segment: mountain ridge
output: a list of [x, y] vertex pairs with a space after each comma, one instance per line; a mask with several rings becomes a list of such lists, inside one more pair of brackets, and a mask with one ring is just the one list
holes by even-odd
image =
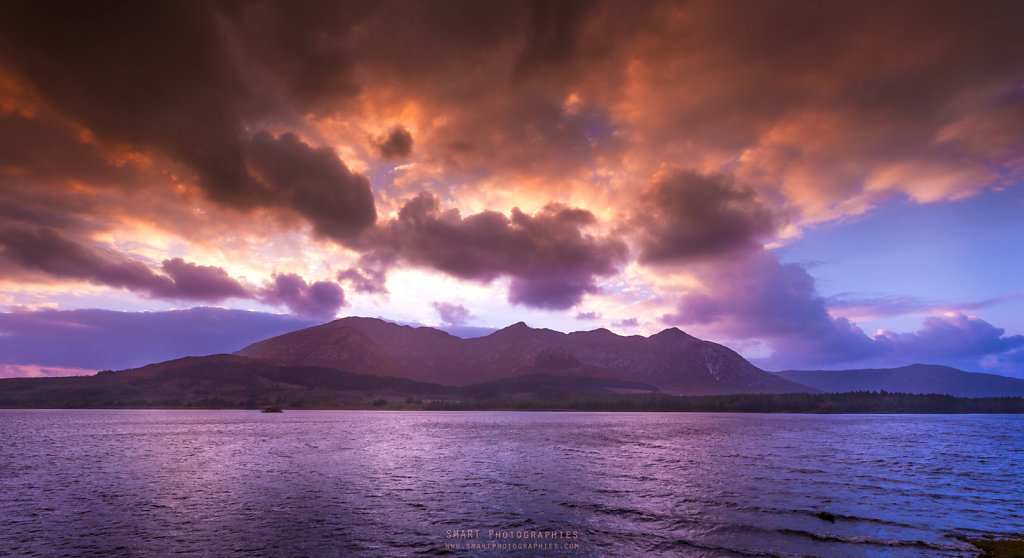
[[281, 364], [237, 355], [216, 354], [181, 358], [121, 371], [106, 371], [90, 376], [0, 379], [0, 408], [256, 408], [274, 405], [296, 408], [354, 408], [402, 404], [422, 405], [423, 400], [461, 400], [472, 397], [563, 394], [659, 394], [658, 389], [646, 384], [588, 377], [565, 377], [534, 374], [460, 387], [447, 386], [396, 377], [359, 374], [326, 367]]
[[774, 372], [778, 376], [810, 386], [825, 392], [882, 391], [921, 394], [931, 393], [970, 397], [1024, 396], [1024, 380], [1005, 376], [960, 370], [949, 366], [917, 363], [900, 367], [867, 369], [835, 370], [789, 370]]
[[761, 370], [727, 347], [698, 339], [676, 328], [669, 328], [650, 336], [621, 336], [604, 329], [566, 333], [528, 326], [521, 321], [482, 337], [462, 339], [433, 328], [401, 325], [374, 318], [349, 317], [264, 340], [246, 347], [234, 354], [294, 365], [328, 366], [363, 374], [405, 377], [413, 380], [456, 386], [500, 380], [507, 377], [541, 373], [554, 375], [583, 376], [639, 382], [652, 385], [667, 393], [693, 395], [745, 393], [811, 392], [815, 390]]

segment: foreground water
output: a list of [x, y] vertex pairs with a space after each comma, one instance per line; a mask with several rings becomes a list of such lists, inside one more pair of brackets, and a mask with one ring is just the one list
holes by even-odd
[[123, 556], [185, 554], [217, 556], [384, 556], [427, 555], [544, 556], [973, 556], [972, 547], [954, 536], [1024, 533], [1024, 416], [926, 416], [445, 412], [290, 411], [280, 415], [243, 411], [18, 411], [0, 411], [0, 556]]

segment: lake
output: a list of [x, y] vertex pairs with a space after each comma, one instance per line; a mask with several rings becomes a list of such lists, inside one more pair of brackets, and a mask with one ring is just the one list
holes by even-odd
[[254, 411], [0, 410], [0, 556], [124, 556], [184, 554], [218, 556], [787, 556], [860, 557], [974, 556], [976, 552], [955, 537], [1024, 533], [1024, 415], [852, 415], [303, 411], [263, 414]]

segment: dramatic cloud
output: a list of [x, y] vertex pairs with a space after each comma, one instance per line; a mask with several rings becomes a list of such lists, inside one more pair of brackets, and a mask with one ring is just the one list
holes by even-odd
[[289, 132], [277, 138], [266, 132], [259, 132], [247, 143], [248, 163], [265, 186], [269, 196], [276, 199], [278, 205], [292, 208], [311, 222], [316, 234], [340, 241], [351, 238], [374, 223], [376, 219], [374, 200], [367, 178], [351, 172], [329, 147], [314, 149]]
[[163, 292], [156, 290], [152, 293], [158, 296], [174, 298], [187, 298], [197, 300], [218, 300], [231, 297], [246, 298], [252, 296], [237, 281], [229, 276], [223, 269], [213, 266], [203, 266], [187, 262], [180, 258], [163, 261], [162, 270], [173, 280], [173, 289]]
[[457, 209], [442, 211], [438, 197], [424, 193], [408, 201], [402, 208], [397, 218], [381, 226], [369, 240], [380, 258], [389, 258], [434, 268], [459, 278], [488, 282], [504, 275], [510, 277], [509, 302], [540, 308], [566, 309], [580, 302], [584, 294], [597, 292], [596, 278], [617, 273], [617, 266], [626, 256], [626, 246], [617, 239], [595, 237], [584, 230], [597, 222], [589, 211], [551, 204], [532, 216], [514, 208], [510, 217], [489, 210], [463, 218]]
[[[24, 95], [83, 126], [100, 141], [166, 157], [189, 168], [207, 197], [237, 208], [271, 207], [280, 201], [249, 175], [244, 143], [260, 129], [322, 132], [347, 143], [384, 134], [381, 155], [405, 157], [414, 132], [422, 171], [416, 182], [483, 179], [464, 188], [549, 189], [551, 178], [586, 179], [595, 169], [643, 181], [666, 163], [737, 175], [741, 183], [783, 194], [808, 220], [861, 211], [893, 191], [924, 201], [955, 198], [1019, 173], [1020, 117], [1024, 101], [1019, 86], [1024, 50], [1016, 25], [1024, 9], [1012, 2], [990, 2], [981, 6], [939, 1], [923, 14], [917, 2], [748, 6], [732, 2], [646, 2], [639, 6], [605, 2], [302, 3], [192, 4], [156, 1], [143, 8], [125, 2], [86, 7], [51, 2], [7, 3], [2, 12], [2, 64]], [[612, 180], [623, 199], [635, 192]]]
[[212, 14], [204, 6], [157, 2], [141, 5], [128, 2], [88, 6], [43, 2], [5, 4], [2, 15], [3, 61], [11, 72], [50, 106], [89, 129], [97, 138], [143, 151], [156, 150], [186, 164], [198, 174], [200, 187], [214, 200], [241, 206], [254, 205], [254, 185], [247, 175], [239, 138], [242, 132], [241, 116], [256, 109], [230, 59]]
[[856, 326], [843, 318], [833, 318], [829, 313], [824, 300], [817, 294], [813, 278], [797, 264], [782, 264], [769, 252], [759, 252], [741, 261], [711, 270], [705, 280], [707, 291], [684, 295], [676, 314], [664, 316], [663, 321], [671, 325], [701, 324], [711, 326], [723, 335], [736, 339], [751, 338], [768, 339], [779, 358], [801, 358], [806, 363], [828, 364], [848, 361], [877, 353], [869, 338]]
[[293, 317], [247, 311], [200, 307], [162, 312], [118, 312], [103, 310], [40, 311], [0, 313], [0, 365], [15, 365], [27, 367], [69, 367], [95, 370], [128, 368], [185, 356], [232, 352], [259, 340], [309, 326], [315, 323]]
[[[197, 186], [214, 202], [245, 211], [256, 208], [292, 210], [309, 220], [318, 234], [337, 240], [348, 239], [374, 222], [376, 214], [367, 178], [351, 173], [330, 148], [314, 149], [289, 132], [276, 139], [264, 131], [248, 138], [247, 123], [291, 110], [262, 96], [259, 86], [246, 81], [254, 70], [239, 63], [224, 33], [221, 18], [230, 16], [216, 7], [157, 1], [142, 7], [128, 3], [114, 3], [86, 8], [46, 2], [5, 5], [3, 33], [4, 66], [51, 107], [81, 125], [102, 142], [141, 153], [154, 153], [182, 164], [195, 173]], [[332, 64], [313, 65], [305, 71], [331, 69]], [[261, 50], [254, 46], [251, 54], [258, 58]]]
[[114, 184], [128, 189], [141, 178], [135, 166], [111, 162], [96, 144], [82, 141], [73, 127], [53, 116], [35, 115], [31, 117], [15, 112], [4, 114], [0, 112], [0, 169], [5, 169], [4, 191], [12, 187], [14, 182], [27, 182], [48, 184], [50, 189], [73, 182], [96, 184]]
[[[1021, 2], [874, 2], [593, 1], [283, 2], [69, 2], [0, 2], [0, 276], [0, 304], [67, 304], [81, 282], [163, 299], [273, 304], [325, 320], [353, 298], [389, 305], [386, 272], [396, 266], [438, 271], [458, 280], [505, 283], [515, 312], [574, 309], [590, 293], [592, 313], [613, 322], [636, 303], [658, 316], [680, 299], [668, 322], [703, 326], [730, 339], [763, 341], [795, 363], [824, 363], [925, 353], [917, 335], [938, 335], [928, 326], [907, 338], [868, 338], [854, 322], [881, 316], [969, 311], [961, 301], [1003, 295], [1016, 287], [952, 296], [939, 307], [910, 293], [878, 293], [879, 301], [821, 298], [807, 269], [780, 262], [763, 249], [894, 203], [950, 202], [990, 191], [1020, 191], [1024, 178], [1024, 45], [1019, 28], [1024, 12]], [[997, 275], [1004, 263], [994, 259], [982, 273]], [[460, 293], [446, 291], [428, 300], [457, 300]]]
[[431, 306], [436, 310], [443, 323], [450, 326], [462, 326], [473, 317], [469, 310], [460, 304], [456, 304], [443, 302], [433, 302]]
[[981, 368], [986, 357], [995, 358], [1024, 346], [1024, 335], [1006, 336], [1004, 330], [978, 318], [956, 313], [925, 318], [923, 330], [911, 333], [880, 332], [870, 337], [848, 319], [831, 315], [825, 299], [818, 295], [813, 278], [798, 264], [782, 264], [769, 252], [761, 252], [739, 264], [713, 269], [706, 278], [707, 290], [687, 295], [680, 301], [677, 313], [664, 316], [663, 322], [673, 325], [702, 325], [730, 339], [759, 339], [768, 342], [774, 353], [758, 363], [771, 369], [902, 365], [914, 363], [940, 363], [976, 370]]
[[260, 295], [263, 302], [274, 305], [284, 305], [300, 316], [321, 319], [333, 319], [341, 307], [346, 305], [344, 293], [341, 287], [336, 283], [328, 281], [320, 281], [309, 284], [297, 274], [275, 274], [272, 283], [263, 289]]
[[599, 313], [592, 311], [586, 312], [579, 312], [575, 315], [575, 319], [580, 320], [595, 320], [600, 319], [601, 315]]
[[55, 277], [75, 279], [116, 288], [122, 288], [161, 298], [213, 301], [234, 297], [247, 299], [251, 296], [246, 289], [222, 269], [214, 266], [202, 266], [176, 258], [163, 261], [162, 269], [166, 275], [159, 275], [143, 263], [112, 252], [69, 240], [54, 230], [45, 228], [31, 229], [8, 228], [0, 231], [0, 258], [29, 270], [40, 271]]
[[[627, 104], [632, 126], [643, 130], [644, 151], [659, 153], [663, 161], [667, 152], [698, 166], [730, 167], [741, 182], [783, 192], [807, 219], [817, 219], [861, 211], [891, 192], [902, 192], [920, 201], [956, 198], [1001, 181], [996, 169], [1011, 170], [1014, 157], [1001, 148], [987, 151], [992, 158], [980, 157], [968, 146], [975, 141], [961, 123], [983, 116], [985, 122], [1022, 102], [1018, 79], [1024, 66], [1024, 44], [1010, 23], [1024, 13], [1019, 3], [993, 2], [977, 9], [953, 2], [938, 2], [923, 12], [918, 3], [791, 4], [789, 10], [771, 2], [750, 6], [727, 2], [696, 2], [670, 8], [658, 5], [664, 16], [643, 30], [648, 38], [631, 43], [633, 85]], [[1019, 129], [1013, 136], [986, 136], [1003, 147], [1021, 141]]]
[[951, 313], [943, 316], [933, 316], [925, 318], [923, 329], [912, 333], [898, 333], [883, 331], [874, 336], [875, 342], [883, 346], [889, 356], [898, 359], [917, 362], [958, 361], [976, 360], [985, 355], [996, 355], [1024, 347], [1024, 335], [1005, 336], [1005, 331], [979, 318], [958, 313]]
[[412, 153], [413, 139], [409, 131], [402, 127], [396, 127], [378, 141], [377, 147], [382, 157], [389, 160], [406, 158]]
[[640, 231], [640, 261], [646, 263], [683, 262], [690, 260], [727, 256], [739, 250], [752, 250], [760, 247], [760, 240], [774, 233], [776, 218], [772, 211], [758, 201], [751, 190], [738, 187], [724, 176], [703, 176], [692, 172], [674, 171], [656, 182], [640, 196], [641, 205], [634, 220]]

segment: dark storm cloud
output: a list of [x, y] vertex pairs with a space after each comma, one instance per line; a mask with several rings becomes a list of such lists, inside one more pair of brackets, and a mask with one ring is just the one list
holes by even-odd
[[0, 229], [6, 224], [19, 223], [23, 225], [52, 227], [69, 234], [99, 230], [105, 227], [105, 216], [119, 209], [111, 200], [83, 193], [95, 188], [99, 190], [112, 189], [135, 192], [150, 176], [131, 161], [115, 161], [96, 144], [82, 139], [80, 131], [52, 115], [38, 114], [27, 116], [15, 110], [5, 114], [0, 109]]
[[[861, 213], [894, 193], [920, 201], [958, 199], [982, 188], [1020, 182], [1024, 108], [1022, 2], [910, 2], [711, 1], [630, 3], [554, 1], [311, 2], [39, 2], [0, 2], [0, 212], [4, 266], [135, 290], [150, 296], [233, 297], [237, 286], [220, 269], [168, 260], [163, 270], [89, 244], [82, 233], [142, 220], [192, 240], [208, 229], [178, 224], [181, 215], [200, 208], [211, 223], [237, 222], [239, 237], [267, 234], [263, 220], [242, 221], [242, 214], [307, 220], [316, 234], [364, 251], [365, 263], [337, 275], [356, 292], [383, 292], [385, 267], [396, 261], [478, 281], [509, 280], [509, 301], [539, 308], [570, 308], [628, 259], [621, 240], [586, 234], [594, 214], [553, 204], [535, 215], [440, 211], [438, 199], [426, 194], [404, 206], [399, 217], [377, 226], [370, 185], [322, 143], [365, 150], [366, 132], [401, 123], [416, 132], [415, 150], [399, 136], [380, 155], [411, 158], [408, 172], [427, 175], [397, 188], [414, 193], [421, 185], [467, 196], [475, 207], [488, 199], [587, 200], [596, 215], [617, 207], [625, 217], [620, 230], [633, 229], [640, 260], [649, 264], [712, 265], [707, 291], [687, 297], [674, 318], [773, 340], [778, 349], [825, 363], [888, 350], [844, 319], [832, 317], [805, 270], [759, 255], [759, 247], [790, 217], [797, 224]], [[269, 288], [276, 303], [326, 315], [345, 301], [339, 286], [287, 276]], [[167, 189], [158, 210], [131, 196], [146, 188]], [[727, 173], [732, 178], [661, 170], [673, 165]], [[194, 189], [222, 207], [191, 207]], [[331, 133], [340, 122], [360, 131]], [[895, 345], [912, 346], [917, 338], [901, 338]], [[640, 194], [651, 175], [661, 176]]]
[[159, 312], [121, 312], [93, 309], [61, 311], [47, 310], [0, 313], [0, 365], [7, 364], [78, 367], [90, 369], [123, 369], [185, 356], [232, 352], [259, 340], [309, 326], [315, 323], [294, 317], [238, 310], [199, 307], [190, 309]]
[[155, 297], [174, 299], [217, 301], [232, 297], [247, 298], [251, 296], [239, 283], [218, 267], [197, 265], [178, 258], [163, 261], [162, 268], [166, 275], [157, 274], [144, 263], [118, 254], [69, 239], [53, 229], [45, 228], [26, 229], [20, 228], [8, 228], [0, 231], [0, 258], [27, 270], [42, 272], [57, 278], [81, 280], [100, 285], [126, 289]]
[[338, 2], [329, 0], [294, 2], [258, 1], [230, 7], [230, 18], [235, 25], [228, 32], [229, 37], [242, 52], [237, 56], [248, 57], [247, 62], [256, 67], [249, 71], [269, 73], [268, 86], [279, 85], [284, 95], [301, 113], [330, 114], [360, 92], [361, 88], [354, 76], [356, 58], [351, 46], [351, 28], [369, 14], [373, 6], [372, 2]]
[[349, 170], [329, 147], [314, 148], [298, 139], [294, 134], [286, 133], [277, 138], [266, 132], [259, 132], [246, 145], [249, 165], [262, 182], [270, 195], [279, 201], [274, 205], [290, 207], [310, 221], [316, 234], [336, 240], [350, 239], [374, 223], [376, 219], [375, 205], [368, 179]]
[[387, 134], [378, 140], [377, 147], [382, 157], [389, 160], [406, 158], [412, 153], [413, 141], [411, 133], [403, 127], [396, 127]]
[[[6, 2], [0, 11], [0, 64], [43, 105], [87, 128], [99, 140], [166, 157], [191, 169], [208, 198], [236, 208], [275, 207], [284, 199], [248, 174], [244, 143], [255, 130], [310, 125], [323, 115], [395, 114], [395, 107], [414, 104], [425, 115], [417, 128], [417, 156], [443, 169], [444, 178], [461, 180], [510, 174], [557, 177], [643, 160], [640, 176], [649, 175], [661, 164], [687, 158], [704, 169], [730, 165], [741, 180], [762, 189], [781, 191], [803, 211], [825, 213], [858, 194], [902, 190], [922, 199], [940, 199], [990, 182], [1012, 166], [1021, 137], [1019, 78], [1024, 65], [1024, 41], [1019, 40], [1020, 3], [994, 1], [977, 6], [939, 1], [922, 11], [916, 2], [817, 3], [813, 2], [646, 2], [638, 5], [604, 2], [248, 2], [242, 3], [112, 2], [73, 4], [42, 2]], [[573, 94], [580, 103], [573, 109], [565, 104]]]
[[272, 282], [261, 291], [260, 296], [262, 301], [269, 304], [286, 306], [294, 313], [300, 316], [319, 319], [332, 319], [341, 307], [346, 305], [343, 289], [336, 283], [329, 281], [320, 281], [308, 283], [301, 277], [295, 274], [275, 274]]
[[82, 141], [71, 127], [52, 118], [40, 115], [30, 117], [14, 112], [4, 114], [0, 112], [0, 169], [6, 170], [10, 180], [50, 183], [50, 189], [75, 181], [93, 184], [115, 184], [121, 187], [129, 187], [140, 177], [133, 167], [124, 165], [118, 166], [106, 159], [96, 145]]
[[445, 325], [452, 326], [462, 326], [473, 317], [470, 311], [461, 304], [434, 301], [431, 305], [437, 312], [440, 318]]
[[565, 309], [579, 302], [585, 293], [597, 293], [596, 278], [617, 273], [616, 265], [624, 260], [627, 253], [625, 245], [618, 239], [594, 236], [585, 232], [586, 228], [597, 223], [595, 217], [587, 211], [551, 203], [533, 216], [514, 208], [509, 217], [491, 210], [463, 217], [457, 209], [442, 211], [438, 197], [422, 193], [404, 204], [396, 219], [383, 224], [368, 237], [369, 249], [376, 252], [378, 258], [399, 260], [436, 269], [459, 278], [487, 282], [502, 276], [510, 277], [509, 302], [538, 308]]
[[675, 171], [658, 180], [640, 196], [640, 205], [634, 220], [638, 229], [640, 248], [639, 261], [646, 263], [663, 263], [680, 262], [725, 256], [737, 251], [760, 248], [760, 241], [774, 232], [778, 219], [774, 212], [756, 198], [753, 191], [737, 186], [726, 176], [707, 176], [685, 171]]
[[204, 4], [112, 2], [77, 4], [41, 1], [4, 3], [3, 13], [3, 63], [54, 109], [85, 126], [100, 139], [144, 150], [156, 150], [189, 165], [198, 175], [201, 186], [213, 200], [244, 206], [257, 203], [253, 185], [247, 176], [238, 138], [242, 131], [241, 116], [255, 108], [248, 105], [245, 87], [229, 61], [215, 21]]
[[[367, 178], [352, 174], [329, 149], [314, 149], [287, 133], [276, 139], [263, 132], [249, 138], [249, 125], [284, 116], [291, 110], [289, 102], [267, 94], [268, 84], [259, 84], [260, 69], [252, 67], [264, 44], [244, 45], [225, 31], [232, 17], [243, 17], [223, 5], [165, 2], [105, 2], [92, 5], [44, 2], [6, 3], [1, 11], [0, 43], [3, 47], [0, 64], [35, 93], [42, 103], [81, 125], [102, 142], [115, 147], [161, 156], [182, 164], [195, 174], [197, 184], [210, 200], [238, 209], [279, 208], [295, 211], [310, 221], [318, 233], [338, 241], [349, 238], [375, 221], [374, 205]], [[330, 47], [318, 57], [316, 39], [306, 39], [279, 54], [298, 58], [266, 61], [287, 74], [288, 90], [309, 92], [306, 100], [345, 88], [316, 78], [302, 79], [316, 71], [336, 69], [330, 61], [335, 53]], [[257, 178], [249, 174], [250, 167], [263, 174]], [[299, 8], [296, 13], [308, 15], [309, 8]], [[277, 34], [266, 37], [274, 45]]]
[[585, 20], [586, 12], [596, 3], [580, 0], [535, 0], [529, 3], [529, 23], [526, 30], [525, 44], [515, 63], [514, 75], [520, 78], [552, 69], [561, 72], [573, 59], [580, 37], [580, 30]]

